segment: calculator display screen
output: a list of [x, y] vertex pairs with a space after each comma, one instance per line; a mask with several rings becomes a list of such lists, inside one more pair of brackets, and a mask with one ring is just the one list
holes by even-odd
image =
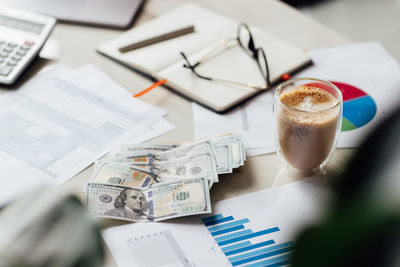
[[0, 15], [0, 26], [3, 26], [16, 29], [19, 30], [36, 34], [40, 34], [45, 25], [37, 23], [29, 21], [19, 19]]

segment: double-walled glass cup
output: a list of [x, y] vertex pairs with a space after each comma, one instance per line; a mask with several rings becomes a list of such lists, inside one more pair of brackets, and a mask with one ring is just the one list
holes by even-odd
[[297, 78], [285, 82], [278, 86], [275, 92], [274, 101], [275, 130], [277, 151], [282, 161], [284, 169], [291, 175], [304, 177], [317, 175], [322, 173], [326, 165], [336, 146], [341, 128], [343, 103], [341, 91], [333, 84], [329, 82], [317, 79], [309, 78]]

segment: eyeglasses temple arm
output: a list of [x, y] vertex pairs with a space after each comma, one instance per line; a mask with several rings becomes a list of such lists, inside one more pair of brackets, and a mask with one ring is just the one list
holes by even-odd
[[222, 41], [218, 44], [212, 49], [211, 49], [198, 60], [199, 64], [206, 62], [206, 61], [220, 53], [228, 49], [234, 45], [232, 44], [236, 44], [237, 42], [236, 38], [232, 38], [230, 39], [226, 39]]
[[250, 84], [238, 82], [232, 81], [216, 78], [210, 77], [210, 80], [216, 82], [223, 84], [232, 85], [247, 87], [252, 88], [258, 90], [266, 90], [270, 88], [269, 85], [260, 85]]
[[196, 71], [195, 69], [200, 63], [201, 62], [197, 62], [193, 65], [190, 63], [184, 52], [180, 52], [180, 53], [186, 62], [188, 64], [184, 64], [183, 67], [190, 69], [197, 77], [208, 80], [212, 80], [211, 79], [210, 77], [203, 76]]

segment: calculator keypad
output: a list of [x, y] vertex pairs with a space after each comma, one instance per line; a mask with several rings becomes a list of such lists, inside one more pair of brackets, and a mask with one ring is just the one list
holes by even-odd
[[13, 68], [10, 66], [0, 66], [0, 75], [7, 76], [10, 72], [11, 74], [11, 72]]
[[30, 12], [1, 6], [0, 11], [0, 89], [3, 84], [8, 85], [12, 85], [23, 72], [30, 63], [39, 53], [55, 24], [56, 20], [51, 17]]
[[23, 43], [24, 44], [19, 44], [12, 42], [8, 42], [1, 40], [0, 41], [0, 75], [5, 76], [6, 76], [10, 74], [14, 67], [16, 67], [21, 60], [31, 48], [34, 44], [34, 42], [28, 40]]

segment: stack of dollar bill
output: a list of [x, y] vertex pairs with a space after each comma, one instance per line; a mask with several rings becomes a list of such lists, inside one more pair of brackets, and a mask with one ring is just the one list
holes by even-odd
[[211, 208], [209, 190], [213, 184], [219, 182], [219, 174], [232, 173], [233, 169], [244, 165], [245, 155], [241, 135], [228, 134], [216, 138], [176, 145], [155, 145], [147, 144], [125, 145], [112, 152], [95, 162], [94, 173], [86, 187], [86, 200], [89, 211], [97, 216], [138, 222], [145, 221], [158, 221], [171, 218], [211, 212]]

